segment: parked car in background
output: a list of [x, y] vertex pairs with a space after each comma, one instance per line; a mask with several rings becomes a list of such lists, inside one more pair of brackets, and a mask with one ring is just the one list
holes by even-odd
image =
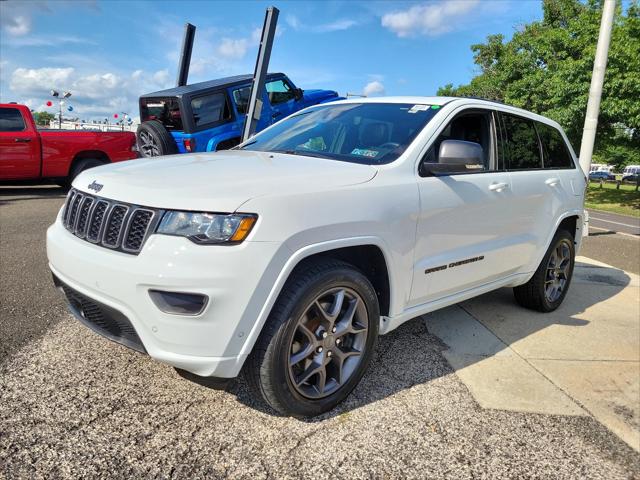
[[622, 173], [623, 177], [630, 175], [636, 174], [640, 174], [640, 166], [638, 165], [629, 165], [624, 168]]
[[309, 107], [268, 128], [232, 150], [153, 159], [97, 168], [78, 176], [62, 210], [47, 234], [47, 253], [55, 283], [63, 290], [77, 319], [101, 335], [196, 375], [231, 378], [243, 371], [250, 387], [276, 410], [286, 415], [313, 416], [335, 407], [356, 387], [372, 358], [378, 335], [388, 333], [412, 318], [502, 287], [513, 287], [516, 301], [524, 307], [547, 313], [558, 308], [567, 294], [583, 233], [585, 177], [563, 131], [556, 122], [523, 110], [479, 99], [436, 97], [400, 97], [350, 100]]
[[[172, 154], [224, 150], [239, 145], [251, 89], [252, 75], [241, 75], [177, 87], [140, 96], [140, 118], [142, 122], [137, 131], [138, 143], [141, 154], [147, 157]], [[262, 105], [257, 132], [297, 111], [309, 106], [339, 99], [337, 92], [330, 90], [301, 90], [284, 73], [272, 73], [267, 76], [266, 88], [261, 97]]]
[[138, 158], [134, 132], [104, 132], [77, 130], [38, 130], [29, 108], [23, 105], [13, 104], [0, 104], [0, 181], [13, 181], [51, 179], [64, 186], [69, 186], [74, 178], [84, 170], [109, 163]]
[[632, 173], [624, 175], [623, 174], [622, 181], [623, 182], [637, 182], [639, 177], [640, 177], [640, 173]]
[[611, 172], [600, 170], [602, 171], [594, 171], [589, 173], [589, 180], [595, 180], [593, 181], [604, 180], [614, 180], [616, 179], [614, 174], [610, 173]]
[[590, 173], [603, 171], [605, 172], [612, 173], [614, 167], [610, 165], [606, 164], [592, 163], [590, 166]]

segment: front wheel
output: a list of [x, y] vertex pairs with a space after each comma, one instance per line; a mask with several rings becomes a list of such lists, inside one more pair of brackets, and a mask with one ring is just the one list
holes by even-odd
[[541, 263], [531, 279], [525, 284], [514, 288], [514, 295], [517, 302], [527, 308], [544, 312], [550, 312], [558, 308], [564, 299], [569, 289], [575, 262], [575, 249], [573, 236], [565, 230], [559, 230], [554, 237]]
[[332, 409], [348, 396], [360, 380], [371, 360], [378, 334], [379, 308], [375, 291], [366, 277], [352, 266], [336, 260], [325, 259], [311, 262], [295, 271], [283, 289], [245, 366], [245, 375], [253, 391], [263, 397], [266, 402], [281, 414], [299, 417], [311, 417]]

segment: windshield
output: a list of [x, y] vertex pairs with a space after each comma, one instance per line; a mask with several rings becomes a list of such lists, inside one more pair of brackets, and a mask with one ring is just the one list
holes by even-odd
[[318, 106], [283, 120], [238, 148], [242, 149], [303, 155], [374, 165], [389, 163], [400, 156], [438, 110], [440, 106], [390, 103], [350, 103], [344, 104]]

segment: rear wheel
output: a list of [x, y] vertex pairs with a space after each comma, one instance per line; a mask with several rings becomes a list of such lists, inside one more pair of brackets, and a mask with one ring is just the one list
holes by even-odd
[[280, 413], [299, 417], [315, 416], [332, 409], [347, 397], [360, 380], [371, 360], [378, 334], [379, 310], [376, 294], [368, 279], [353, 267], [340, 261], [327, 259], [317, 262], [311, 262], [294, 273], [283, 289], [245, 366], [245, 375], [253, 391]]
[[137, 144], [140, 154], [144, 157], [152, 157], [164, 155], [169, 155], [178, 153], [177, 147], [174, 139], [162, 123], [156, 120], [151, 120], [141, 123], [137, 130]]
[[514, 288], [514, 295], [517, 302], [524, 307], [544, 312], [549, 312], [558, 308], [566, 295], [570, 285], [575, 262], [575, 249], [573, 236], [565, 230], [559, 230], [554, 237], [541, 263], [532, 278], [525, 284]]
[[80, 159], [75, 162], [70, 171], [68, 177], [60, 179], [55, 182], [62, 187], [69, 189], [73, 181], [79, 174], [88, 169], [103, 165], [107, 163], [106, 161], [98, 159]]

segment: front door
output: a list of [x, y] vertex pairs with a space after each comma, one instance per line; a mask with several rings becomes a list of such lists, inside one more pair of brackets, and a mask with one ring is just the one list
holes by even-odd
[[285, 78], [281, 78], [266, 82], [266, 89], [272, 110], [272, 122], [274, 123], [288, 116], [296, 111], [296, 98], [295, 92], [291, 84]]
[[39, 138], [36, 133], [28, 129], [20, 110], [12, 107], [1, 107], [0, 112], [0, 179], [4, 180], [21, 179], [32, 179], [40, 176], [40, 147]]
[[480, 144], [483, 152], [483, 164], [468, 172], [430, 175], [422, 167], [418, 181], [421, 205], [421, 214], [418, 220], [411, 305], [417, 305], [431, 301], [502, 278], [516, 271], [521, 263], [519, 259], [526, 245], [513, 227], [510, 218], [510, 205], [513, 199], [510, 177], [498, 164], [495, 113], [489, 110], [475, 109], [461, 111], [441, 131], [425, 156], [422, 162], [438, 162], [440, 144], [445, 140], [462, 140]]

